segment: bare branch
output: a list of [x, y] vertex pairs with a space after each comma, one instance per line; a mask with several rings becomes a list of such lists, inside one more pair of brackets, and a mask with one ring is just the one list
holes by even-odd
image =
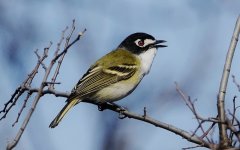
[[[235, 117], [237, 108], [236, 107], [236, 100], [237, 96], [234, 96], [233, 101], [233, 106], [232, 110], [233, 110], [231, 122], [231, 126], [233, 126], [235, 122]], [[233, 138], [234, 132], [231, 132], [229, 137], [231, 142], [233, 142]], [[228, 110], [229, 114], [231, 114], [230, 110]], [[229, 126], [230, 126], [229, 122], [228, 125]], [[234, 77], [233, 78], [234, 80]]]
[[[51, 80], [53, 82], [55, 82], [57, 77], [58, 76], [61, 65], [61, 64], [66, 53], [64, 54], [63, 54], [58, 62], [58, 64], [55, 71], [53, 76]], [[67, 27], [62, 31], [62, 35], [57, 47], [57, 50], [55, 52], [55, 58], [58, 54], [58, 53], [60, 50], [61, 45], [65, 37], [65, 32], [67, 31], [68, 27]], [[74, 32], [75, 28], [75, 20], [73, 20], [72, 29], [72, 30], [69, 36], [67, 37], [65, 45], [69, 45], [68, 44], [73, 32]], [[49, 86], [49, 88], [53, 88], [54, 90], [54, 84], [53, 84]], [[66, 46], [65, 47], [66, 49]]]
[[21, 86], [19, 86], [15, 91], [11, 98], [8, 102], [4, 104], [4, 106], [3, 110], [0, 111], [0, 113], [4, 113], [2, 117], [0, 119], [1, 120], [5, 118], [6, 118], [7, 115], [10, 110], [16, 103], [16, 102], [20, 96], [24, 93], [24, 90], [21, 89]]
[[232, 132], [237, 138], [240, 143], [240, 132], [232, 125], [230, 120], [228, 118], [227, 120], [227, 124], [228, 130], [229, 128]]
[[183, 91], [182, 91], [176, 81], [175, 83], [177, 92], [180, 94], [185, 103], [194, 115], [198, 123], [198, 127], [195, 130], [192, 135], [195, 135], [197, 133], [198, 129], [201, 129], [203, 136], [202, 134], [201, 138], [206, 138], [208, 142], [211, 142], [209, 138], [207, 136], [209, 132], [212, 128], [215, 125], [213, 125], [208, 129], [210, 130], [205, 131], [202, 125], [204, 122], [209, 121], [213, 122], [215, 124], [217, 120], [218, 123], [218, 120], [214, 118], [211, 118], [205, 119], [201, 117], [200, 117], [195, 108], [194, 102], [192, 102], [190, 96], [186, 96]]
[[69, 47], [70, 47], [79, 40], [82, 35], [86, 32], [86, 29], [83, 30], [83, 31], [79, 33], [76, 39], [71, 43], [59, 54], [53, 59], [54, 63], [58, 58], [59, 60], [60, 55], [61, 56], [68, 51]]
[[190, 147], [182, 148], [182, 150], [195, 149], [196, 148], [203, 147], [199, 145]]
[[[214, 129], [214, 127], [216, 124], [216, 122], [213, 122], [209, 128], [208, 127], [207, 131], [200, 137], [203, 138], [209, 134], [212, 129]], [[211, 140], [209, 141], [213, 143]]]
[[[226, 118], [225, 109], [225, 94], [226, 92], [229, 75], [231, 68], [232, 61], [234, 53], [237, 43], [240, 31], [240, 15], [237, 20], [232, 38], [230, 46], [228, 50], [224, 67], [221, 81], [219, 89], [217, 104], [218, 112], [218, 116], [221, 122], [225, 122]], [[228, 139], [227, 132], [227, 125], [225, 124], [219, 123], [219, 127], [220, 143], [220, 148], [224, 149], [225, 148], [229, 147], [230, 144]]]
[[30, 97], [32, 93], [32, 92], [29, 91], [27, 95], [21, 108], [19, 112], [16, 120], [12, 125], [13, 128], [17, 122], [18, 124], [18, 121], [24, 109], [25, 108], [29, 98], [30, 98]]
[[[44, 89], [48, 84], [46, 84], [50, 73], [56, 61], [59, 58], [64, 54], [67, 53], [68, 49], [75, 43], [79, 40], [82, 34], [79, 34], [76, 39], [67, 46], [65, 48], [61, 53], [57, 55], [53, 58], [48, 66], [42, 65], [43, 64], [43, 60], [48, 56], [48, 52], [49, 48], [45, 48], [44, 51], [44, 53], [42, 57], [39, 57], [38, 53], [36, 51], [35, 55], [36, 54], [38, 58], [38, 62], [36, 67], [34, 69], [30, 75], [24, 83], [22, 87], [21, 85], [20, 91], [23, 92], [19, 95], [15, 94], [13, 95], [17, 95], [17, 96], [12, 104], [15, 104], [17, 100], [27, 88], [31, 88], [30, 84], [28, 83], [31, 83], [35, 75], [36, 74], [40, 64], [45, 67], [45, 74], [43, 78], [40, 86], [37, 91], [37, 95], [35, 97], [30, 110], [29, 111], [22, 124], [14, 140], [9, 143], [8, 142], [7, 149], [9, 150], [13, 149], [17, 144], [21, 137], [35, 109], [40, 99], [43, 95]], [[16, 123], [21, 114], [21, 110], [19, 114]], [[25, 105], [23, 105], [22, 109], [24, 109]], [[9, 108], [7, 112], [12, 108]], [[85, 28], [84, 33], [86, 30]], [[18, 90], [17, 92], [14, 93], [18, 93]], [[9, 106], [12, 107], [13, 105]], [[58, 50], [59, 49], [55, 50], [58, 51]], [[75, 25], [74, 28], [75, 30]]]
[[240, 92], [240, 85], [236, 80], [236, 79], [234, 75], [232, 75], [233, 82], [236, 86], [237, 87], [239, 92]]
[[[165, 129], [180, 136], [193, 143], [195, 143], [202, 146], [203, 147], [211, 148], [213, 147], [217, 147], [217, 145], [207, 142], [199, 137], [188, 132], [184, 130], [178, 128], [172, 125], [165, 123], [159, 121], [152, 118], [148, 116], [139, 115], [134, 113], [130, 112], [127, 110], [122, 111], [122, 109], [111, 105], [106, 103], [105, 103], [101, 105], [101, 107], [104, 111], [104, 109], [108, 109], [122, 114], [129, 118], [131, 118], [145, 122], [146, 122], [155, 126], [161, 128]], [[98, 105], [98, 104], [93, 103], [93, 104]]]
[[[210, 148], [213, 147], [217, 147], [217, 145], [207, 142], [200, 137], [199, 137], [188, 132], [178, 128], [172, 125], [161, 122], [150, 117], [146, 115], [141, 115], [135, 114], [126, 110], [124, 110], [117, 105], [107, 104], [109, 103], [105, 103], [100, 105], [102, 111], [106, 109], [111, 110], [115, 112], [120, 113], [126, 117], [131, 118], [142, 121], [167, 130], [180, 136], [191, 142], [201, 145], [202, 147], [206, 147]], [[46, 94], [52, 94], [57, 97], [63, 97], [67, 98], [68, 97], [70, 93], [57, 91], [52, 89], [43, 90], [36, 88], [26, 88], [26, 90], [27, 90], [34, 93], [34, 92], [38, 93], [41, 92], [42, 94], [42, 96]], [[89, 103], [99, 106], [99, 104], [97, 103], [91, 102], [87, 102], [85, 103]], [[144, 114], [146, 113], [146, 109], [144, 112]]]

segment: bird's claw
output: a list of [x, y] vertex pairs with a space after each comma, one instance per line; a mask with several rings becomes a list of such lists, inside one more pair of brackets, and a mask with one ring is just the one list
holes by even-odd
[[101, 111], [105, 110], [106, 108], [106, 103], [98, 103], [98, 110]]

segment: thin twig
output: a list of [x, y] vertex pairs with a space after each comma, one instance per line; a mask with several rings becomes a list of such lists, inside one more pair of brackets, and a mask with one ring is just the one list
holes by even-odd
[[[58, 74], [59, 74], [59, 71], [62, 61], [60, 61], [61, 60], [63, 60], [64, 56], [63, 54], [60, 59], [58, 62], [58, 64], [55, 71], [53, 76], [51, 80], [53, 82], [55, 82]], [[62, 31], [62, 35], [60, 40], [58, 44], [57, 45], [57, 50], [55, 52], [55, 56], [57, 56], [59, 51], [60, 51], [60, 48], [63, 41], [65, 37], [65, 32], [67, 31], [68, 27], [67, 27]], [[74, 26], [72, 29], [72, 31], [66, 41], [66, 43], [68, 43], [71, 37], [73, 32], [75, 29], [75, 22], [74, 20], [72, 26]], [[50, 85], [49, 84], [49, 88], [53, 88], [54, 90], [54, 84]], [[66, 49], [66, 46], [65, 47]]]
[[42, 57], [41, 58], [37, 52], [39, 50], [37, 50], [34, 52], [36, 55], [38, 59], [37, 63], [33, 70], [32, 71], [19, 87], [16, 89], [14, 93], [10, 99], [6, 104], [5, 102], [4, 108], [0, 111], [0, 115], [2, 113], [4, 113], [2, 117], [1, 116], [0, 120], [5, 119], [8, 113], [11, 109], [16, 103], [20, 96], [25, 92], [24, 88], [27, 87], [31, 87], [31, 82], [32, 84], [33, 79], [37, 73], [39, 68], [39, 67], [44, 60], [47, 56], [47, 53], [50, 48], [52, 44], [52, 42], [50, 42], [49, 46], [47, 46], [44, 50]]
[[[236, 100], [237, 96], [234, 96], [233, 101], [233, 109], [232, 107], [233, 110], [231, 122], [231, 125], [234, 125], [235, 121], [236, 109]], [[233, 142], [233, 137], [234, 133], [232, 132], [231, 132], [229, 137], [232, 142]], [[229, 110], [228, 110], [229, 112], [231, 111]]]
[[29, 98], [30, 98], [30, 97], [32, 93], [29, 91], [27, 95], [21, 108], [18, 114], [17, 118], [13, 124], [12, 125], [13, 128], [17, 122], [18, 124], [18, 121], [24, 109], [25, 108]]
[[240, 143], [240, 132], [232, 125], [230, 120], [228, 118], [226, 122], [227, 122], [227, 126], [229, 130], [230, 129], [232, 132], [237, 138]]
[[143, 112], [143, 117], [145, 118], [147, 115], [147, 111], [146, 107], [144, 107]]
[[[209, 134], [210, 132], [214, 127], [216, 123], [214, 121], [211, 125], [201, 137], [202, 138], [203, 138]], [[211, 140], [210, 141], [211, 143]]]
[[[20, 89], [19, 89], [16, 95], [14, 95], [16, 96], [12, 98], [14, 99], [10, 99], [5, 105], [4, 109], [1, 111], [5, 113], [3, 115], [0, 119], [0, 120], [4, 119], [4, 117], [5, 119], [8, 113], [11, 109], [12, 107], [16, 105], [16, 103], [19, 98], [24, 92], [24, 90]], [[9, 107], [6, 106], [10, 105], [9, 106]]]
[[199, 116], [195, 108], [195, 106], [193, 102], [192, 102], [190, 97], [189, 96], [185, 96], [187, 95], [182, 91], [176, 81], [175, 83], [177, 92], [180, 94], [185, 103], [194, 115], [198, 123], [198, 126], [195, 131], [194, 131], [192, 135], [195, 135], [196, 134], [198, 129], [201, 129], [202, 133], [206, 136], [202, 136], [202, 137], [207, 139], [208, 142], [210, 142], [209, 138], [205, 134], [209, 132], [205, 132], [205, 131], [202, 125], [206, 120]]
[[204, 147], [199, 145], [198, 145], [196, 146], [189, 147], [183, 148], [182, 149], [182, 150], [195, 149], [195, 148]]
[[[46, 68], [44, 77], [43, 78], [40, 86], [38, 90], [37, 94], [34, 99], [32, 106], [24, 120], [24, 121], [21, 126], [16, 136], [13, 141], [9, 142], [7, 146], [7, 150], [11, 150], [12, 149], [16, 146], [20, 139], [23, 133], [26, 128], [31, 117], [40, 99], [43, 95], [44, 88], [48, 79], [50, 73], [53, 67], [53, 66], [58, 58], [60, 58], [63, 54], [67, 52], [70, 47], [79, 40], [82, 34], [81, 35], [79, 34], [76, 39], [72, 42], [59, 54], [54, 57], [47, 68]], [[44, 51], [45, 53], [44, 55], [48, 56], [48, 50], [45, 49]], [[84, 31], [85, 33], [85, 30]]]
[[[236, 126], [238, 126], [239, 130], [240, 133], [240, 122], [236, 116], [234, 115], [229, 111], [229, 114], [233, 117], [237, 124]], [[234, 124], [231, 125], [234, 126]]]
[[[16, 95], [20, 92], [21, 88], [21, 86], [19, 86], [12, 95], [9, 101], [8, 101], [4, 104], [4, 108], [0, 111], [0, 115], [2, 113], [6, 113], [6, 112], [8, 105], [12, 103], [14, 98], [15, 98]], [[0, 120], [1, 120], [1, 119], [0, 118]]]
[[233, 82], [236, 86], [239, 92], [240, 92], [240, 84], [236, 81], [236, 77], [233, 75], [232, 76]]
[[69, 47], [70, 47], [77, 42], [80, 38], [87, 30], [85, 28], [83, 31], [79, 33], [76, 39], [71, 43], [59, 54], [53, 59], [54, 63], [58, 58], [59, 60], [60, 55], [61, 56], [68, 51]]
[[[35, 97], [34, 101], [31, 108], [28, 113], [24, 120], [24, 121], [21, 126], [16, 136], [13, 141], [9, 142], [7, 146], [7, 150], [11, 150], [12, 149], [16, 146], [20, 139], [24, 131], [25, 130], [28, 123], [34, 111], [39, 100], [42, 95], [43, 88], [45, 87], [45, 84], [44, 84], [47, 80], [49, 74], [53, 65], [53, 63], [51, 63], [47, 69], [46, 69], [44, 77], [42, 81], [42, 83], [36, 96]], [[46, 57], [48, 54], [49, 53], [46, 53]]]

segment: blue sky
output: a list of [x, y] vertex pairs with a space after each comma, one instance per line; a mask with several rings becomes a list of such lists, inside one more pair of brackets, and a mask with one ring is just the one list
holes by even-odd
[[[54, 50], [64, 28], [71, 25], [72, 20], [76, 18], [76, 29], [78, 33], [87, 27], [87, 31], [82, 40], [71, 48], [65, 59], [58, 79], [61, 83], [56, 89], [63, 91], [70, 91], [79, 79], [93, 62], [113, 49], [127, 36], [135, 32], [146, 32], [158, 39], [166, 40], [168, 47], [159, 50], [152, 67], [150, 74], [144, 78], [142, 82], [132, 94], [117, 103], [126, 107], [131, 111], [142, 114], [143, 107], [147, 107], [148, 115], [161, 121], [172, 124], [188, 131], [194, 131], [197, 125], [191, 113], [176, 92], [174, 82], [178, 82], [182, 89], [193, 99], [197, 99], [197, 109], [204, 117], [216, 115], [216, 99], [225, 58], [237, 16], [239, 15], [240, 1], [236, 0], [229, 1], [225, 0], [203, 0], [199, 1], [189, 0], [175, 1], [153, 0], [143, 1], [135, 0], [109, 1], [78, 0], [62, 1], [19, 1], [9, 0], [0, 2], [0, 68], [1, 72], [0, 77], [0, 91], [1, 95], [0, 104], [1, 108], [10, 97], [15, 88], [24, 80], [36, 63], [36, 57], [33, 51], [37, 49], [42, 50], [52, 41]], [[64, 105], [64, 98], [56, 98], [52, 96], [45, 96], [39, 103], [22, 138], [16, 148], [18, 150], [24, 149], [28, 150], [53, 149], [61, 150], [72, 149], [96, 150], [103, 149], [136, 149], [140, 150], [159, 149], [179, 149], [193, 145], [175, 134], [132, 119], [119, 120], [116, 113], [109, 111], [100, 112], [94, 105], [82, 103], [72, 109], [57, 128], [53, 129], [48, 128], [49, 124]], [[0, 149], [4, 149], [7, 142], [13, 139], [31, 105], [29, 103], [18, 124], [13, 129], [10, 125], [14, 122], [23, 100], [22, 98], [10, 113], [6, 119], [0, 122]], [[240, 81], [239, 65], [240, 61], [239, 45], [235, 54], [231, 73]], [[228, 108], [231, 108], [232, 96], [240, 94], [230, 79], [226, 99]], [[41, 79], [40, 77], [34, 82], [33, 86], [39, 86]], [[39, 76], [44, 72], [39, 72]]]

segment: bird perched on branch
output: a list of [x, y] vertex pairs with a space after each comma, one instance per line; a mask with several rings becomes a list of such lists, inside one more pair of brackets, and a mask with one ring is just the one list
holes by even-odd
[[80, 102], [85, 101], [93, 102], [101, 104], [101, 103], [110, 102], [110, 103], [121, 99], [125, 97], [131, 93], [137, 86], [145, 75], [149, 73], [153, 60], [156, 54], [158, 48], [167, 47], [160, 44], [167, 41], [162, 40], [157, 40], [152, 36], [148, 34], [144, 33], [135, 33], [130, 35], [114, 50], [104, 56], [94, 63], [83, 76], [76, 85], [73, 89], [68, 99], [67, 98], [67, 103], [62, 109], [48, 127], [52, 128], [56, 127], [65, 115], [69, 110], [71, 108]]

